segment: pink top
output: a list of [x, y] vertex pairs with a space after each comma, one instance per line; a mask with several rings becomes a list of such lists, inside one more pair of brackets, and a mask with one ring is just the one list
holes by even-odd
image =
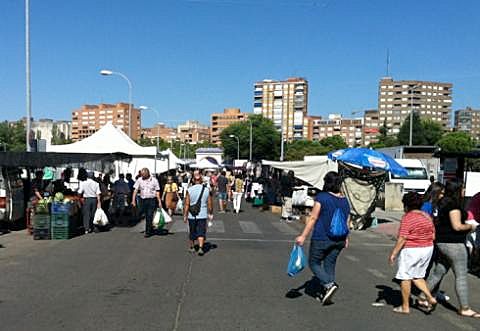
[[419, 211], [410, 211], [405, 214], [402, 218], [399, 230], [399, 236], [406, 238], [405, 248], [422, 247], [428, 247], [433, 246], [433, 242], [435, 237], [435, 230], [433, 222], [429, 215], [423, 212]]

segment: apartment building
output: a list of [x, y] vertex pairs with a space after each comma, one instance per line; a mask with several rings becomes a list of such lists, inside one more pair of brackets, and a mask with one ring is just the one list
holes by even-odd
[[402, 124], [412, 109], [419, 114], [421, 118], [430, 119], [441, 124], [444, 129], [448, 130], [452, 124], [450, 120], [452, 100], [452, 83], [447, 83], [412, 80], [404, 80], [396, 81], [389, 77], [385, 77], [380, 80], [378, 95], [378, 104], [379, 118], [381, 123], [386, 123], [387, 133], [393, 135], [398, 133]]
[[34, 134], [35, 139], [41, 139], [45, 140], [47, 145], [51, 144], [54, 132], [55, 131], [57, 136], [63, 138], [64, 140], [68, 140], [72, 138], [72, 122], [68, 121], [56, 121], [52, 119], [39, 119], [39, 120], [31, 122], [31, 129]]
[[223, 130], [232, 124], [237, 122], [244, 121], [248, 119], [248, 113], [242, 113], [239, 108], [227, 108], [221, 113], [215, 113], [211, 114], [211, 125], [210, 134], [211, 142], [214, 144], [220, 145], [221, 143], [220, 135]]
[[175, 128], [171, 128], [167, 127], [164, 123], [157, 123], [156, 125], [151, 128], [142, 128], [142, 136], [145, 138], [154, 139], [158, 137], [163, 140], [170, 142], [176, 140], [177, 140], [177, 129]]
[[330, 114], [327, 120], [317, 116], [312, 116], [308, 117], [308, 139], [314, 141], [319, 141], [324, 138], [339, 135], [343, 138], [349, 147], [361, 146], [363, 143], [363, 119], [352, 119], [342, 118], [342, 116], [338, 114]]
[[[129, 103], [107, 104], [102, 104], [95, 105], [84, 105], [79, 109], [72, 111], [72, 140], [76, 141], [81, 140], [91, 135], [97, 131], [108, 122], [110, 122], [117, 127], [121, 129], [128, 134], [129, 128]], [[141, 118], [140, 109], [133, 108], [132, 104], [132, 121], [130, 137], [134, 140], [136, 140], [140, 137], [141, 131], [140, 122], [141, 124]]]
[[206, 125], [201, 124], [199, 121], [191, 120], [187, 120], [184, 124], [178, 125], [177, 130], [177, 138], [181, 141], [186, 142], [191, 144], [195, 144], [210, 141], [210, 128]]
[[456, 131], [460, 131], [467, 132], [476, 140], [480, 140], [480, 109], [472, 109], [471, 107], [467, 107], [464, 109], [456, 110], [454, 116], [454, 127]]
[[363, 123], [363, 145], [368, 146], [374, 143], [378, 142], [378, 137], [380, 134], [380, 129], [383, 124], [380, 120], [379, 111], [377, 110], [365, 110], [364, 114]]
[[307, 115], [308, 97], [308, 80], [296, 77], [281, 81], [267, 79], [254, 84], [254, 106], [253, 110], [255, 114], [260, 114], [272, 120], [280, 132], [283, 125], [284, 139], [290, 141], [303, 139], [308, 137], [308, 129], [305, 123], [309, 123], [305, 119]]

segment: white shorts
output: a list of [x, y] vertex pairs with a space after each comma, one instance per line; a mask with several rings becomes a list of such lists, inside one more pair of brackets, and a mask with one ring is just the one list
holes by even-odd
[[404, 280], [419, 279], [424, 278], [433, 252], [433, 246], [428, 247], [403, 248], [398, 257], [398, 269], [395, 278], [400, 280]]

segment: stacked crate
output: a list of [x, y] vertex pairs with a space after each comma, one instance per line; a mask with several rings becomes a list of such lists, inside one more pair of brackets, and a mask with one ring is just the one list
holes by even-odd
[[51, 239], [58, 240], [65, 239], [69, 239], [72, 237], [72, 233], [70, 223], [70, 215], [71, 205], [69, 204], [59, 203], [53, 202], [51, 210]]
[[32, 216], [33, 230], [33, 239], [36, 240], [46, 240], [50, 239], [50, 215], [46, 214], [36, 214]]

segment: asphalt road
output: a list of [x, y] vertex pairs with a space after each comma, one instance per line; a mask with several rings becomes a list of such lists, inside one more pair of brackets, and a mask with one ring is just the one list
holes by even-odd
[[[203, 257], [193, 255], [187, 252], [185, 227], [178, 216], [171, 228], [176, 234], [143, 239], [142, 224], [132, 228], [116, 228], [109, 232], [83, 236], [63, 241], [34, 241], [21, 231], [0, 237], [0, 317], [0, 330], [49, 330], [301, 330], [318, 330], [324, 328], [335, 330], [480, 330], [480, 321], [460, 317], [441, 305], [430, 317], [414, 309], [409, 316], [392, 314], [393, 305], [400, 303], [398, 286], [390, 281], [395, 270], [387, 264], [387, 257], [393, 243], [388, 237], [371, 231], [357, 232], [352, 235], [350, 247], [342, 252], [337, 269], [337, 281], [341, 285], [332, 305], [324, 306], [300, 290], [301, 295], [294, 299], [284, 297], [290, 289], [301, 287], [312, 276], [308, 269], [292, 279], [286, 275], [286, 266], [295, 234], [299, 231], [301, 225], [280, 223], [278, 216], [246, 207], [240, 215], [218, 214], [208, 239], [213, 248]], [[470, 277], [471, 306], [480, 309], [479, 279]], [[444, 281], [443, 288], [452, 298], [450, 302], [457, 305], [450, 274]]]

